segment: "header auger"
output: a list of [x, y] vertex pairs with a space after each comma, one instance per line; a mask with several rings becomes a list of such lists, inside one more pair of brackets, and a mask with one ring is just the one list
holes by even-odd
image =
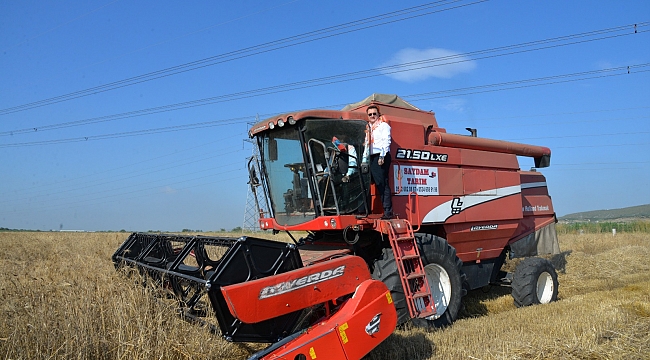
[[[259, 148], [260, 157], [249, 160], [249, 183], [257, 201], [260, 229], [288, 233], [294, 241], [290, 243], [248, 237], [230, 238], [133, 233], [112, 257], [117, 267], [129, 266], [175, 295], [186, 318], [202, 321], [213, 311], [221, 335], [229, 341], [270, 343], [269, 347], [253, 355], [250, 359], [360, 359], [390, 335], [396, 326], [410, 321], [415, 326], [426, 328], [446, 326], [456, 320], [466, 291], [497, 283], [511, 285], [516, 306], [546, 303], [557, 300], [557, 274], [549, 261], [535, 256], [560, 253], [555, 230], [556, 219], [544, 176], [535, 170], [520, 171], [517, 155], [535, 158], [535, 167], [549, 167], [551, 150], [544, 147], [478, 138], [474, 129], [471, 136], [449, 134], [438, 126], [434, 113], [420, 110], [396, 96], [374, 95], [340, 111], [324, 110], [302, 111], [271, 118], [254, 125], [248, 133]], [[384, 219], [382, 205], [363, 156], [369, 127], [365, 108], [376, 104], [392, 129], [390, 184], [394, 219]], [[511, 276], [500, 270], [507, 256], [525, 258]], [[308, 236], [295, 240], [292, 231], [307, 232]]]

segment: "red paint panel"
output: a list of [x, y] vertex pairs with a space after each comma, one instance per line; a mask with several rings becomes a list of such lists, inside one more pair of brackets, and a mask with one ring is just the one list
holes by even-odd
[[264, 357], [263, 360], [295, 360], [301, 354], [307, 359], [346, 359], [345, 353], [334, 328], [330, 327], [327, 332], [319, 332], [313, 331], [299, 337], [295, 340], [284, 346], [272, 353]]
[[458, 168], [442, 167], [438, 167], [439, 175], [439, 195], [453, 195], [458, 196], [463, 195], [463, 173], [462, 169]]
[[463, 182], [464, 194], [467, 195], [473, 194], [484, 191], [488, 191], [488, 193], [496, 195], [496, 171], [492, 170], [463, 169]]
[[524, 183], [547, 182], [545, 176], [541, 173], [534, 171], [522, 171], [520, 172], [521, 182]]
[[465, 216], [467, 222], [474, 222], [496, 220], [521, 219], [521, 198], [518, 193], [509, 196], [500, 198], [482, 203], [464, 210]]
[[223, 294], [232, 315], [245, 323], [254, 323], [269, 319], [331, 300], [347, 294], [352, 294], [360, 283], [371, 278], [367, 265], [362, 258], [355, 256], [345, 256], [339, 258], [319, 263], [315, 265], [298, 269], [285, 273], [260, 279], [232, 285], [220, 288]]
[[464, 166], [475, 166], [483, 168], [496, 168], [518, 170], [519, 166], [517, 159], [515, 155], [476, 150], [462, 149], [461, 154], [462, 159], [460, 163]]
[[[268, 355], [263, 359], [281, 359], [294, 360], [299, 354], [303, 354], [307, 359], [360, 359], [382, 342], [394, 331], [397, 320], [397, 315], [386, 285], [376, 280], [367, 280], [360, 284], [352, 298], [348, 300], [339, 310], [329, 318], [322, 320], [295, 339]], [[379, 322], [379, 331], [373, 334], [367, 334], [366, 328], [373, 318], [380, 313]]]
[[[445, 226], [448, 242], [455, 248], [460, 259], [464, 261], [473, 261], [477, 260], [477, 250], [482, 248], [479, 259], [486, 259], [498, 257], [508, 241], [513, 235], [517, 229], [519, 224], [519, 220], [510, 220], [508, 221], [484, 221], [469, 223], [450, 224]], [[477, 227], [481, 227], [497, 226], [493, 229], [478, 230]]]
[[525, 195], [522, 199], [522, 210], [524, 216], [539, 215], [553, 215], [554, 213], [552, 202], [550, 197], [545, 195], [530, 195], [532, 196]]
[[[338, 323], [342, 324], [344, 319], [348, 326], [344, 333], [348, 341], [344, 343], [340, 331], [341, 341], [348, 359], [360, 359], [391, 335], [394, 330], [397, 323], [397, 316], [393, 302], [387, 301], [390, 299], [389, 292], [385, 285], [379, 281], [363, 283], [358, 292], [352, 300], [356, 300], [357, 295], [361, 295], [357, 304], [355, 304], [354, 314], [348, 315], [347, 309], [343, 309], [335, 315], [339, 318]], [[366, 333], [366, 327], [374, 317], [380, 313], [380, 323], [379, 332], [371, 335]]]
[[[391, 129], [391, 155], [394, 160], [396, 152], [397, 148], [417, 149], [422, 149], [425, 142], [425, 129], [422, 124], [406, 118], [399, 118], [399, 132], [394, 128]], [[389, 125], [391, 124], [391, 117], [385, 117], [388, 121]]]
[[499, 188], [520, 185], [520, 176], [518, 172], [510, 171], [496, 171], [495, 178], [496, 176], [496, 186]]

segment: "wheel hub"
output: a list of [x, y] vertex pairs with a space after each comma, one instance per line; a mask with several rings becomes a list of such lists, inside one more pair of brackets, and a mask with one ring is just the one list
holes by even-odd
[[541, 304], [545, 304], [550, 303], [553, 295], [554, 289], [553, 279], [551, 275], [547, 272], [542, 272], [539, 276], [537, 280], [536, 290], [537, 296]]
[[425, 271], [428, 283], [430, 287], [433, 300], [436, 310], [436, 314], [426, 318], [428, 320], [434, 320], [440, 318], [448, 308], [452, 291], [450, 278], [446, 270], [442, 266], [435, 264], [429, 264], [425, 266]]

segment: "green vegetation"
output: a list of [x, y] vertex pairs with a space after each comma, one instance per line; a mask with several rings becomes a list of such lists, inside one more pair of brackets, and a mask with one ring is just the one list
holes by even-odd
[[585, 222], [561, 223], [556, 226], [558, 234], [569, 234], [592, 233], [612, 233], [612, 229], [616, 229], [616, 233], [623, 233], [642, 232], [646, 233], [650, 232], [650, 221], [646, 221], [636, 220], [637, 221], [623, 222]]
[[0, 227], [0, 232], [35, 232], [39, 232], [42, 230], [37, 230], [19, 229], [11, 229], [3, 227]]

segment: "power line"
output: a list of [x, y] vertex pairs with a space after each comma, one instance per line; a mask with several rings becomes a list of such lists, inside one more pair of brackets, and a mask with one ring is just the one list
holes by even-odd
[[[134, 195], [133, 194], [150, 190], [152, 189], [142, 189], [123, 193], [110, 195], [92, 199], [85, 199], [81, 201], [71, 202], [53, 205], [48, 207], [35, 208], [33, 206], [28, 209], [13, 211], [0, 212], [0, 214], [14, 214], [22, 212], [42, 211], [63, 208], [68, 208], [75, 205], [82, 204], [99, 200], [101, 200], [101, 204], [112, 202], [122, 202], [125, 200], [116, 196], [121, 195], [131, 195], [130, 198], [135, 198], [140, 197], [151, 196], [151, 194]], [[180, 188], [176, 188], [175, 190], [179, 191], [201, 186], [212, 185], [241, 178], [248, 177], [246, 176], [238, 176], [206, 183], [191, 185]], [[208, 178], [208, 177], [236, 171], [243, 170], [243, 168], [239, 168], [231, 171], [223, 172], [202, 177], [196, 179]], [[180, 184], [185, 182], [182, 181], [174, 183], [168, 185]]]
[[[32, 185], [29, 190], [33, 191], [39, 188], [43, 188], [81, 180], [88, 177], [100, 175], [154, 160], [177, 154], [178, 152], [167, 154], [149, 159], [111, 169], [107, 169], [100, 172], [83, 176], [78, 176], [74, 178], [48, 184]], [[540, 117], [564, 115], [570, 115], [590, 113], [618, 111], [644, 109], [650, 107], [637, 107], [635, 108], [627, 108], [607, 109], [573, 112], [542, 114], [530, 114], [521, 116], [507, 117], [510, 118], [522, 118]], [[161, 171], [161, 170], [148, 171], [152, 169], [160, 169], [159, 165], [152, 168], [141, 168], [137, 171], [147, 171], [138, 175], [134, 175], [133, 172], [129, 172], [129, 177], [125, 178], [121, 178], [107, 182], [88, 186], [84, 186], [84, 188], [98, 186], [104, 184], [111, 183], [135, 177], [142, 176]], [[207, 160], [213, 158], [220, 157], [225, 154], [218, 149], [211, 152], [200, 155], [209, 155], [217, 152], [220, 155], [206, 157], [202, 156], [192, 156], [197, 160], [188, 161], [188, 158], [184, 158], [181, 165], [185, 165]], [[600, 121], [627, 120], [631, 118], [618, 118], [616, 119], [586, 120], [569, 122], [565, 121], [559, 122], [546, 122], [542, 123], [526, 124], [526, 126], [534, 125], [545, 126], [552, 124], [562, 124], [583, 122], [587, 122], [591, 123]], [[197, 148], [212, 144], [223, 142], [224, 140], [238, 136], [244, 136], [244, 133], [234, 135], [201, 145], [180, 150], [182, 152], [193, 150]], [[61, 191], [59, 188], [58, 192], [65, 192], [82, 189], [77, 185], [70, 185], [72, 189]], [[179, 166], [170, 166], [170, 163], [166, 163], [163, 170], [169, 170], [170, 169]], [[38, 192], [30, 195], [25, 196], [39, 196]], [[565, 165], [555, 163], [554, 166], [560, 166]], [[503, 128], [505, 125], [500, 125], [495, 127]], [[491, 118], [487, 120], [502, 119], [500, 118]], [[631, 119], [646, 118], [648, 117], [638, 117]], [[521, 123], [515, 126], [522, 126]], [[490, 126], [482, 128], [492, 128]], [[87, 184], [86, 180], [83, 184]]]
[[[632, 26], [628, 25], [517, 44], [453, 55], [433, 58], [405, 63], [323, 77], [222, 95], [122, 113], [55, 124], [0, 132], [0, 136], [13, 135], [71, 127], [110, 121], [190, 108], [224, 102], [308, 88], [402, 72], [419, 70], [427, 68], [514, 54], [576, 44], [586, 42], [600, 40], [646, 32], [650, 30], [638, 30], [638, 28], [650, 25], [648, 22], [633, 25], [634, 33], [618, 33]], [[650, 62], [643, 64], [600, 70], [527, 80], [434, 92], [412, 95], [412, 97], [422, 97], [432, 95], [440, 98], [445, 92], [456, 96], [460, 92], [465, 91], [460, 95], [481, 93], [483, 88], [497, 86], [514, 85], [523, 83], [601, 73], [619, 71], [630, 71], [650, 66]], [[584, 37], [611, 34], [606, 36], [588, 39]], [[567, 40], [575, 40], [569, 43], [556, 43]], [[83, 141], [88, 139], [81, 138], [74, 141]], [[533, 49], [524, 49], [532, 45]], [[477, 55], [483, 55], [476, 58], [470, 58]]]
[[97, 65], [106, 62], [106, 61], [115, 59], [131, 54], [160, 45], [183, 38], [203, 32], [211, 29], [247, 18], [255, 15], [264, 13], [284, 6], [296, 2], [300, 0], [292, 0], [287, 2], [274, 6], [250, 13], [228, 20], [223, 21], [206, 27], [165, 40], [136, 49], [123, 54], [111, 57], [94, 63], [83, 67], [81, 69]]
[[[69, 178], [63, 181], [58, 181], [47, 184], [31, 184], [29, 190], [38, 190], [36, 189], [52, 186], [56, 186], [72, 182], [83, 180], [83, 184], [88, 182], [85, 179], [127, 168], [137, 165], [174, 155], [179, 153], [193, 150], [205, 146], [223, 142], [223, 141], [231, 138], [244, 136], [244, 133], [238, 133], [196, 146], [184, 148], [180, 150], [151, 158], [126, 165], [124, 165], [104, 170], [90, 174]], [[193, 156], [176, 161], [185, 164], [194, 163], [195, 161], [187, 161], [190, 159], [197, 159], [202, 156], [212, 154], [221, 150], [222, 149], [218, 149], [208, 153], [199, 154], [199, 156]], [[153, 166], [155, 167], [143, 168], [138, 169], [138, 171], [145, 171], [153, 169], [157, 169], [161, 166]], [[173, 162], [165, 164], [165, 169], [169, 169], [169, 165], [175, 163]], [[210, 158], [201, 158], [201, 161], [209, 159]], [[145, 175], [150, 173], [144, 173], [140, 175]], [[133, 174], [133, 172], [129, 172], [128, 174]]]
[[633, 146], [650, 145], [650, 143], [622, 143], [618, 144], [604, 144], [590, 145], [568, 146], [555, 146], [554, 149], [563, 149], [582, 148], [603, 147], [614, 147], [629, 146]]
[[[23, 210], [6, 212], [4, 214], [14, 214], [18, 212], [39, 211], [43, 211], [49, 209], [67, 208], [74, 205], [91, 202], [98, 200], [102, 200], [101, 203], [120, 201], [124, 200], [115, 197], [119, 195], [129, 195], [149, 190], [151, 189], [141, 189], [132, 191], [90, 199], [85, 199], [81, 201], [71, 202], [55, 205], [48, 207], [37, 209], [32, 208]], [[591, 145], [562, 147], [553, 147], [556, 148], [582, 148], [599, 147], [622, 146], [627, 146], [650, 145], [650, 143], [638, 143], [634, 144], [626, 143], [620, 144], [602, 144], [590, 146]], [[214, 182], [192, 185], [176, 189], [177, 190], [182, 190], [194, 187], [209, 185], [237, 179], [242, 179], [247, 177], [245, 176], [239, 176]], [[635, 162], [611, 163], [612, 164], [621, 164], [648, 163], [647, 161], [645, 162]], [[570, 170], [571, 168], [556, 169], [550, 168], [545, 170], [547, 171], [551, 170], [562, 171]], [[224, 172], [219, 172], [219, 174], [227, 173], [235, 171], [244, 170], [243, 168], [239, 168]], [[216, 175], [212, 174], [201, 177], [191, 179], [193, 180], [207, 178]], [[168, 184], [171, 185], [186, 183], [186, 180]], [[139, 196], [132, 196], [131, 198], [147, 196], [151, 194], [144, 194]], [[582, 165], [587, 163], [581, 164], [556, 164], [559, 165]], [[574, 170], [592, 170], [590, 169], [584, 169], [574, 168]], [[610, 163], [592, 163], [606, 165]], [[639, 169], [637, 168], [619, 168], [622, 169]], [[104, 192], [100, 192], [95, 194], [100, 194]], [[109, 199], [114, 198], [113, 200]]]
[[[235, 60], [311, 42], [393, 23], [485, 2], [489, 0], [477, 0], [468, 3], [451, 6], [455, 3], [462, 2], [467, 0], [440, 0], [434, 2], [407, 8], [370, 17], [280, 39], [194, 61], [98, 86], [66, 94], [45, 99], [0, 110], [0, 115], [4, 115], [27, 110], [105, 92], [186, 72]], [[440, 9], [435, 9], [444, 6], [450, 7]]]
[[[68, 196], [67, 199], [74, 197], [84, 197], [103, 194], [135, 187], [145, 187], [150, 188], [153, 184], [168, 180], [187, 176], [187, 174], [178, 174], [178, 175], [162, 178], [156, 178], [155, 180], [137, 184], [128, 185], [110, 189], [84, 193], [84, 194], [73, 196]], [[0, 203], [21, 202], [24, 200], [31, 200], [32, 197], [47, 197], [59, 195], [86, 188], [90, 188], [102, 185], [119, 182], [127, 179], [118, 179], [107, 182], [91, 185], [78, 189], [59, 190], [50, 194], [44, 195], [39, 195], [39, 194], [23, 198], [0, 201]], [[241, 168], [228, 170], [224, 171], [223, 167], [233, 165], [242, 165], [238, 162], [223, 165], [222, 167], [205, 169], [192, 172], [193, 175], [204, 172], [217, 170], [220, 170], [216, 173], [212, 173], [202, 177], [192, 177], [191, 180], [200, 179], [218, 174], [227, 173], [237, 170], [241, 170]], [[47, 201], [53, 201], [62, 200], [62, 197], [57, 199], [51, 199]], [[178, 183], [166, 184], [164, 185], [172, 185]], [[187, 179], [182, 181], [183, 182], [189, 181]], [[135, 190], [139, 192], [143, 190]], [[124, 194], [130, 194], [128, 192]]]
[[592, 124], [602, 122], [611, 122], [609, 123], [620, 122], [630, 120], [649, 119], [650, 116], [639, 116], [637, 117], [628, 117], [618, 118], [598, 119], [580, 120], [572, 121], [562, 121], [540, 122], [535, 122], [522, 124], [522, 123], [507, 125], [481, 126], [481, 129], [500, 128], [500, 129], [507, 128], [515, 128], [523, 126], [530, 127], [537, 126], [560, 125], [586, 123]]
[[565, 166], [586, 165], [607, 165], [634, 164], [641, 164], [650, 163], [650, 161], [636, 161], [632, 162], [593, 162], [571, 163], [565, 163], [553, 164], [554, 168], [556, 166]]
[[[215, 155], [192, 161], [184, 161], [180, 164], [172, 166], [166, 164], [164, 168], [139, 174], [131, 174], [128, 176], [97, 183], [98, 182], [92, 184], [84, 183], [84, 186], [75, 186], [68, 189], [57, 189], [56, 194], [66, 193], [74, 191], [86, 189], [104, 185], [108, 185], [122, 181], [169, 170], [212, 159], [244, 151], [240, 149], [227, 152], [219, 152]], [[8, 200], [0, 200], [0, 204], [3, 203], [24, 200], [28, 200], [32, 197], [45, 196], [40, 194], [34, 194], [30, 195], [24, 195], [24, 198]], [[155, 182], [181, 177], [188, 175], [184, 173], [179, 175], [163, 178], [157, 178]], [[224, 167], [238, 164], [241, 165], [240, 161], [221, 165], [219, 168], [222, 172]], [[193, 171], [192, 175], [202, 172], [213, 170], [216, 168], [202, 169], [204, 170]], [[129, 185], [123, 188], [146, 185], [154, 182], [148, 182], [144, 184]], [[93, 193], [85, 194], [82, 196], [92, 195]], [[103, 191], [99, 193], [106, 192], [107, 191]], [[111, 189], [112, 191], [117, 189]]]
[[[232, 19], [223, 21], [198, 30], [193, 31], [158, 42], [144, 46], [134, 50], [114, 56], [105, 58], [102, 60], [83, 66], [75, 68], [80, 70], [95, 66], [108, 61], [120, 58], [125, 56], [161, 45], [170, 42], [193, 35], [224, 25], [256, 15], [276, 9], [298, 1], [300, 0], [292, 0], [287, 2], [251, 13], [246, 14]], [[23, 83], [21, 87], [27, 86], [28, 85]]]
[[591, 134], [567, 135], [558, 136], [558, 135], [549, 136], [541, 137], [523, 138], [511, 139], [503, 139], [509, 141], [516, 140], [518, 141], [527, 140], [554, 139], [563, 138], [572, 138], [595, 137], [595, 136], [602, 137], [609, 136], [630, 135], [649, 134], [650, 131], [644, 131], [640, 132], [635, 130], [635, 132], [617, 133], [613, 133]]
[[[538, 117], [557, 116], [566, 115], [589, 114], [603, 112], [620, 111], [629, 110], [650, 109], [650, 106], [641, 106], [637, 107], [629, 108], [607, 109], [592, 110], [582, 111], [573, 111], [557, 113], [549, 114], [522, 115], [510, 116], [503, 116], [487, 118], [474, 118], [471, 120], [477, 121], [498, 120], [527, 118]], [[448, 119], [444, 122], [462, 122], [468, 120], [450, 120]]]
[[12, 144], [0, 144], [0, 148], [4, 147], [27, 146], [54, 144], [77, 142], [118, 138], [153, 134], [186, 130], [190, 130], [208, 127], [224, 126], [244, 123], [251, 118], [249, 117], [242, 117], [238, 118], [232, 118], [224, 120], [218, 120], [189, 124], [147, 129], [107, 134], [60, 139], [48, 140], [35, 142], [19, 143], [22, 145]]
[[[635, 70], [650, 67], [650, 63], [641, 64], [605, 69], [544, 77], [484, 85], [409, 95], [403, 97], [410, 101], [418, 101], [455, 96], [516, 89], [584, 80], [646, 72], [650, 70]], [[211, 121], [149, 129], [100, 135], [19, 143], [0, 144], [0, 148], [45, 145], [117, 138], [186, 130], [243, 123], [250, 119], [254, 116], [244, 116], [235, 118], [215, 120]], [[0, 136], [5, 136], [10, 132], [3, 132]], [[117, 117], [123, 114], [116, 114]], [[537, 84], [533, 82], [542, 82]], [[68, 127], [68, 125], [59, 127]], [[57, 126], [61, 124], [50, 126]]]
[[[573, 168], [553, 169], [552, 171], [556, 172], [569, 171], [604, 171], [603, 167], [599, 167], [601, 168]], [[635, 170], [640, 169], [639, 167], [607, 167], [606, 170]]]
[[[562, 83], [592, 79], [630, 74], [633, 69], [635, 73], [649, 72], [650, 69], [640, 70], [636, 70], [650, 67], [650, 63], [626, 66], [582, 72], [522, 80], [493, 84], [462, 88], [410, 95], [406, 98], [412, 101], [425, 100], [454, 96], [476, 94], [486, 92], [510, 90], [538, 86]], [[541, 84], [529, 84], [536, 82], [545, 81]], [[495, 91], [495, 87], [506, 87]], [[570, 79], [570, 78], [578, 77], [578, 79]]]

